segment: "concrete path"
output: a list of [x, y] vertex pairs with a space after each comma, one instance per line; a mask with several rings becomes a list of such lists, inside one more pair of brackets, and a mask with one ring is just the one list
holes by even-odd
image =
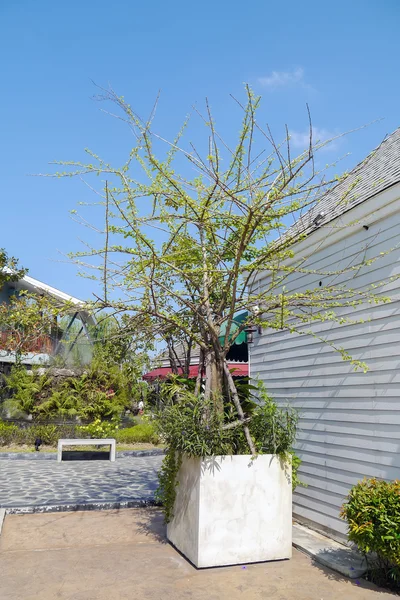
[[0, 460], [0, 508], [34, 507], [56, 505], [79, 505], [89, 503], [112, 503], [152, 499], [157, 485], [157, 473], [162, 461], [163, 456], [147, 456], [145, 457], [129, 457], [117, 459], [114, 463], [107, 461], [76, 461], [57, 463], [56, 461], [4, 460]]
[[299, 524], [294, 524], [293, 529], [293, 546], [308, 554], [314, 559], [320, 563], [350, 578], [355, 579], [362, 577], [366, 572], [368, 567], [365, 558], [351, 547], [346, 546]]
[[292, 560], [213, 569], [197, 570], [166, 542], [162, 517], [157, 509], [127, 509], [129, 510], [6, 516], [0, 541], [0, 600], [138, 600], [287, 600], [384, 600], [395, 597], [362, 581], [352, 581], [312, 562], [311, 558], [294, 549]]

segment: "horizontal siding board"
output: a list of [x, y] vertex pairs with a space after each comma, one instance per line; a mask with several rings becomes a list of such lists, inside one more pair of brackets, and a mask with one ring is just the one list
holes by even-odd
[[[345, 372], [352, 375], [354, 371], [352, 365], [348, 362], [343, 365], [343, 361], [332, 361], [309, 357], [309, 365], [298, 365], [294, 362], [290, 361], [290, 368], [287, 362], [282, 363], [286, 368], [273, 367], [267, 363], [261, 363], [258, 372], [261, 374], [267, 374], [269, 380], [281, 379], [282, 374], [285, 380], [311, 377], [316, 378], [330, 376], [341, 375]], [[362, 360], [368, 368], [368, 374], [370, 378], [378, 374], [382, 382], [385, 382], [385, 375], [388, 380], [392, 380], [392, 375], [395, 370], [400, 370], [400, 357], [393, 358], [393, 355], [388, 357], [375, 357], [365, 356], [366, 353], [356, 353], [352, 352], [352, 357], [358, 360]], [[364, 379], [362, 371], [359, 375]]]
[[[366, 397], [364, 398], [373, 397], [393, 396], [399, 388], [399, 383], [385, 383], [382, 385], [373, 385], [366, 379], [364, 384], [359, 384], [358, 386], [350, 385], [347, 383], [342, 385], [340, 392], [343, 392], [343, 396]], [[307, 390], [306, 386], [299, 388], [295, 386], [284, 388], [279, 386], [279, 382], [269, 382], [267, 378], [263, 380], [266, 385], [270, 394], [282, 403], [289, 402], [295, 395], [299, 398], [307, 398]], [[327, 400], [334, 396], [335, 392], [326, 388], [323, 384], [317, 386], [314, 381], [314, 389], [309, 394], [309, 398], [317, 396], [319, 399], [325, 392]], [[340, 396], [337, 393], [335, 397]], [[368, 389], [373, 386], [372, 390]], [[331, 396], [328, 395], [330, 392]]]
[[[250, 347], [250, 364], [251, 376], [262, 380], [273, 398], [281, 405], [289, 404], [298, 410], [300, 418], [296, 450], [303, 461], [299, 471], [300, 479], [307, 483], [309, 487], [298, 488], [294, 495], [294, 514], [335, 531], [340, 535], [345, 533], [346, 525], [339, 517], [340, 508], [351, 486], [365, 476], [386, 479], [400, 478], [400, 278], [392, 281], [387, 286], [378, 286], [388, 276], [400, 276], [400, 219], [399, 212], [375, 222], [366, 232], [360, 225], [354, 225], [354, 231], [346, 238], [317, 250], [306, 259], [303, 265], [306, 269], [320, 271], [337, 271], [346, 266], [360, 262], [364, 256], [370, 258], [382, 252], [392, 251], [368, 266], [342, 274], [335, 279], [354, 289], [364, 289], [366, 285], [375, 284], [379, 293], [390, 296], [391, 302], [378, 305], [365, 304], [340, 309], [339, 314], [349, 320], [344, 325], [331, 321], [301, 324], [298, 328], [305, 335], [291, 334], [284, 330], [263, 330], [261, 334], [254, 334], [254, 342]], [[284, 281], [288, 294], [327, 284], [333, 277], [316, 273], [292, 273]], [[356, 372], [328, 343], [345, 348], [354, 358], [365, 362], [369, 368], [368, 373]], [[268, 271], [257, 285], [268, 286]], [[307, 249], [301, 254], [307, 256]]]
[[367, 437], [375, 437], [385, 439], [396, 440], [400, 439], [400, 428], [394, 424], [387, 424], [367, 423], [335, 421], [330, 422], [320, 418], [318, 421], [301, 418], [300, 426], [299, 430], [303, 432], [312, 431], [314, 432], [319, 431], [325, 432], [328, 436], [330, 433], [341, 434], [347, 434], [355, 439]]
[[319, 282], [324, 286], [331, 285], [333, 281], [337, 285], [345, 284], [349, 289], [358, 290], [362, 289], [368, 284], [372, 284], [379, 285], [377, 292], [381, 290], [386, 291], [391, 290], [396, 293], [398, 292], [395, 281], [384, 281], [387, 279], [398, 276], [400, 269], [400, 265], [389, 262], [394, 259], [398, 261], [400, 257], [398, 256], [389, 255], [380, 261], [377, 261], [372, 265], [360, 267], [355, 270], [330, 275], [325, 273], [321, 270], [316, 274], [303, 274], [303, 277], [298, 279], [302, 284], [298, 286], [289, 281], [285, 286], [288, 294], [298, 291], [319, 287]]
[[[366, 351], [371, 358], [387, 357], [391, 349], [393, 359], [399, 356], [398, 350], [400, 339], [399, 331], [392, 332], [389, 341], [384, 331], [377, 334], [373, 332], [367, 332], [363, 335], [357, 336], [357, 331], [352, 331], [350, 335], [338, 338], [332, 334], [337, 332], [327, 332], [319, 338], [307, 334], [293, 336], [293, 344], [289, 347], [280, 340], [266, 347], [259, 345], [255, 346], [256, 351], [252, 356], [255, 365], [275, 365], [279, 370], [279, 366], [285, 366], [285, 362], [300, 361], [312, 356], [323, 363], [330, 357], [334, 362], [342, 364], [342, 358], [338, 352], [332, 352], [332, 346], [337, 348], [343, 347], [359, 356], [366, 356]], [[300, 340], [304, 340], [304, 344], [298, 343]]]
[[[312, 432], [300, 430], [297, 437], [298, 444], [307, 442], [322, 445], [328, 444], [335, 449], [337, 447], [350, 449], [357, 448], [361, 452], [367, 451], [382, 452], [398, 455], [399, 449], [399, 440], [384, 437], [382, 438], [367, 436], [357, 436], [356, 440], [353, 436], [337, 434], [327, 434], [326, 431]], [[399, 460], [399, 468], [400, 466], [400, 457]]]
[[[351, 289], [360, 289], [367, 283], [383, 283], [385, 278], [397, 275], [399, 271], [399, 264], [400, 252], [397, 250], [387, 254], [379, 259], [368, 265], [360, 265], [361, 260], [370, 260], [372, 255], [368, 256], [356, 257], [349, 256], [344, 259], [347, 265], [338, 269], [338, 265], [333, 264], [324, 269], [321, 264], [316, 265], [317, 273], [306, 272], [311, 270], [308, 264], [303, 265], [303, 269], [306, 273], [297, 273], [297, 278], [292, 277], [285, 285], [288, 293], [297, 290], [309, 289], [318, 286], [320, 281], [325, 285], [329, 284], [333, 281], [338, 284], [346, 282]], [[386, 285], [392, 285], [390, 282], [381, 287], [386, 290]], [[389, 248], [382, 247], [382, 251], [388, 251]]]
[[[312, 488], [320, 490], [326, 490], [330, 492], [335, 493], [339, 498], [342, 503], [344, 498], [347, 494], [348, 487], [346, 483], [342, 482], [338, 482], [337, 479], [330, 479], [323, 475], [309, 474], [303, 471], [301, 478], [302, 483], [306, 484], [307, 487], [304, 487], [304, 491], [308, 491]], [[297, 489], [296, 494], [301, 492], [300, 488]]]
[[[398, 322], [400, 311], [400, 302], [397, 306], [392, 318], [383, 317], [382, 320], [358, 324], [353, 324], [331, 327], [311, 334], [305, 329], [303, 334], [293, 333], [290, 337], [290, 346], [287, 339], [288, 333], [272, 338], [266, 343], [264, 338], [267, 334], [262, 335], [262, 339], [256, 339], [252, 352], [254, 359], [266, 362], [269, 354], [276, 360], [282, 360], [293, 355], [303, 355], [307, 356], [308, 352], [313, 353], [328, 353], [332, 350], [328, 343], [355, 349], [366, 347], [376, 343], [385, 343], [385, 334], [390, 332], [392, 345], [398, 344], [399, 329]], [[396, 325], [392, 330], [391, 325], [394, 320]], [[298, 349], [304, 351], [299, 354]], [[342, 329], [343, 336], [339, 334]]]
[[307, 487], [301, 486], [296, 492], [296, 497], [305, 497], [310, 498], [317, 501], [321, 500], [325, 503], [330, 505], [332, 509], [332, 516], [336, 516], [338, 508], [339, 510], [343, 503], [343, 491], [339, 492], [332, 491], [326, 487], [322, 488], [317, 484], [315, 487], [309, 480], [307, 483]]
[[[319, 323], [303, 324], [296, 325], [299, 332], [303, 332], [303, 336], [296, 333], [291, 334], [284, 330], [264, 331], [268, 334], [268, 338], [264, 335], [255, 335], [254, 348], [264, 345], [270, 347], [275, 344], [280, 343], [285, 345], [289, 342], [287, 336], [290, 336], [291, 343], [300, 346], [306, 343], [315, 344], [323, 342], [315, 337], [316, 334], [330, 336], [326, 339], [338, 339], [351, 338], [359, 333], [373, 333], [375, 324], [375, 330], [380, 332], [380, 328], [385, 325], [384, 321], [395, 321], [395, 329], [399, 326], [398, 318], [400, 310], [400, 301], [383, 304], [375, 305], [376, 306], [366, 305], [359, 306], [354, 309], [336, 311], [341, 315], [350, 320], [347, 323], [339, 324], [332, 320]], [[313, 336], [308, 332], [312, 332]]]
[[[308, 256], [304, 252], [299, 258], [306, 259], [301, 262], [301, 266], [304, 270], [324, 272], [334, 271], [352, 266], [357, 266], [364, 259], [374, 259], [379, 256], [381, 252], [388, 253], [384, 256], [379, 257], [368, 269], [380, 268], [393, 264], [399, 259], [398, 243], [400, 232], [400, 227], [398, 223], [391, 228], [389, 219], [386, 224], [387, 228], [381, 234], [365, 237], [361, 231], [347, 239], [328, 246]], [[305, 285], [306, 277], [312, 277], [299, 272], [291, 274], [290, 283], [292, 287], [301, 287]], [[260, 280], [260, 285], [267, 287], [269, 279], [268, 274]], [[348, 271], [349, 279], [354, 272]], [[313, 281], [318, 281], [316, 273]]]
[[352, 398], [347, 398], [337, 397], [335, 398], [326, 398], [319, 400], [295, 398], [291, 401], [291, 405], [301, 410], [303, 406], [310, 409], [324, 409], [330, 407], [336, 410], [364, 410], [366, 409], [373, 410], [377, 409], [390, 411], [397, 410], [399, 402], [398, 397], [389, 398], [387, 397], [378, 399], [361, 397], [356, 399]]
[[[300, 493], [296, 493], [296, 505], [299, 505], [308, 508], [320, 509], [321, 505], [321, 501], [313, 497], [309, 494], [305, 495], [299, 492]], [[339, 514], [340, 508], [336, 505], [332, 505], [326, 500], [323, 504], [324, 509], [324, 513], [328, 516], [339, 519]]]
[[[379, 479], [386, 479], [394, 480], [399, 477], [399, 467], [384, 465], [376, 463], [362, 463], [356, 460], [344, 459], [341, 457], [331, 457], [317, 453], [303, 452], [299, 449], [298, 453], [301, 459], [309, 465], [316, 465], [328, 467], [337, 471], [337, 479], [341, 482], [341, 475], [343, 472], [349, 475], [353, 475], [356, 481], [368, 477], [375, 477]], [[302, 472], [300, 467], [300, 474]]]
[[[296, 389], [300, 387], [313, 386], [324, 388], [336, 388], [342, 385], [348, 387], [355, 386], [382, 385], [400, 385], [400, 373], [398, 372], [392, 374], [391, 376], [377, 371], [373, 373], [369, 372], [367, 373], [343, 373], [342, 377], [338, 375], [333, 377], [328, 374], [321, 373], [318, 377], [308, 374], [305, 378], [299, 377], [292, 377], [285, 379], [285, 383], [286, 389]], [[275, 376], [262, 376], [264, 370], [261, 369], [252, 371], [252, 377], [257, 377], [265, 381], [267, 388], [272, 391], [275, 387], [279, 388], [279, 377]], [[343, 378], [346, 378], [346, 383], [343, 385]]]
[[[302, 347], [303, 348], [307, 347], [307, 356], [300, 355], [296, 349], [299, 345], [295, 345], [282, 351], [277, 355], [275, 350], [260, 346], [257, 346], [252, 356], [254, 361], [259, 357], [261, 363], [266, 363], [270, 366], [278, 367], [283, 364], [285, 360], [290, 360], [293, 365], [304, 365], [311, 364], [306, 362], [310, 355], [315, 355], [321, 365], [328, 360], [341, 363], [341, 356], [338, 354], [332, 356], [331, 347], [313, 338], [308, 338]], [[346, 338], [346, 349], [351, 350], [360, 357], [362, 352], [368, 351], [371, 358], [382, 356], [393, 356], [394, 346], [399, 345], [400, 349], [400, 329], [389, 331], [385, 330], [374, 333], [369, 331], [358, 334], [356, 332]], [[329, 336], [329, 340], [336, 341]], [[341, 338], [341, 342], [345, 338]], [[313, 343], [309, 342], [313, 339]]]
[[294, 506], [293, 517], [301, 521], [303, 518], [314, 523], [315, 526], [319, 526], [322, 528], [328, 528], [340, 535], [344, 537], [346, 536], [347, 530], [346, 524], [338, 517], [331, 517], [323, 512], [322, 506], [320, 503], [310, 508], [303, 506], [299, 503], [295, 502]]
[[[333, 284], [338, 285], [346, 284], [346, 287], [353, 290], [361, 290], [367, 285], [373, 284], [376, 286], [375, 293], [383, 293], [390, 296], [389, 291], [393, 293], [394, 298], [398, 298], [398, 289], [396, 281], [400, 271], [400, 255], [398, 251], [396, 255], [390, 254], [372, 264], [363, 266], [352, 267], [351, 270], [339, 272], [331, 271], [324, 271], [320, 268], [317, 273], [308, 273], [306, 266], [303, 273], [299, 273], [297, 281], [293, 281], [291, 273], [285, 279], [285, 288], [288, 294], [311, 289], [328, 286]], [[276, 291], [279, 287], [272, 287], [270, 293]]]
[[386, 450], [376, 450], [364, 448], [357, 448], [332, 444], [327, 442], [321, 442], [299, 439], [296, 445], [297, 449], [303, 454], [307, 454], [307, 456], [313, 456], [318, 455], [324, 457], [331, 457], [337, 459], [343, 458], [346, 461], [355, 461], [360, 464], [360, 470], [364, 469], [363, 463], [370, 465], [378, 465], [382, 467], [392, 467], [400, 469], [400, 454], [393, 452], [389, 452]]
[[[347, 410], [340, 410], [333, 412], [329, 406], [329, 412], [324, 410], [323, 413], [323, 417], [325, 421], [337, 421], [339, 417], [343, 422], [354, 423], [386, 424], [400, 426], [400, 415], [399, 411], [388, 414], [388, 411], [371, 410], [359, 411], [356, 415], [353, 411]], [[309, 409], [303, 406], [300, 411], [300, 416], [308, 419], [309, 420], [317, 421], [321, 413], [322, 412]]]
[[325, 465], [320, 465], [313, 463], [309, 463], [305, 458], [301, 466], [300, 480], [306, 483], [314, 478], [319, 478], [324, 481], [328, 485], [333, 483], [341, 485], [347, 490], [343, 490], [343, 497], [345, 497], [348, 489], [359, 481], [359, 475], [356, 473], [347, 472]]
[[328, 390], [323, 386], [316, 386], [307, 390], [307, 388], [302, 389], [290, 390], [286, 388], [275, 386], [274, 398], [280, 398], [282, 402], [286, 398], [291, 400], [295, 398], [303, 399], [322, 398], [331, 399], [343, 397], [344, 398], [365, 398], [396, 397], [400, 397], [400, 385], [388, 383], [379, 386], [375, 384], [372, 388], [366, 379], [365, 385], [360, 385], [356, 387], [343, 384], [340, 390]]

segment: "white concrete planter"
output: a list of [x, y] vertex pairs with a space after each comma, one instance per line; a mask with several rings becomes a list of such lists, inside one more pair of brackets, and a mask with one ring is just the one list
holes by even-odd
[[167, 528], [167, 536], [170, 542], [197, 567], [210, 567], [290, 558], [292, 551], [292, 501], [291, 466], [282, 464], [278, 456], [272, 455], [260, 455], [253, 460], [249, 455], [217, 456], [206, 459], [184, 457], [178, 476], [178, 485], [173, 518]]

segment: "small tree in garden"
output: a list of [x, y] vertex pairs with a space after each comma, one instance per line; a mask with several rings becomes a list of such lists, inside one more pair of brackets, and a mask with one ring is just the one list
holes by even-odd
[[55, 324], [56, 317], [59, 313], [58, 308], [51, 303], [48, 298], [31, 294], [21, 292], [18, 296], [11, 296], [9, 304], [0, 304], [0, 329], [2, 332], [2, 346], [5, 350], [15, 353], [17, 359], [30, 352], [40, 350], [51, 351], [46, 340], [49, 340], [50, 333]]
[[[325, 172], [316, 170], [315, 155], [325, 144], [313, 140], [311, 122], [308, 148], [296, 157], [292, 152], [288, 133], [281, 145], [275, 142], [268, 127], [264, 127], [258, 117], [260, 100], [247, 86], [244, 104], [236, 100], [242, 123], [235, 143], [225, 139], [218, 130], [207, 101], [204, 114], [196, 113], [203, 123], [205, 145], [201, 148], [185, 141], [186, 124], [173, 141], [168, 141], [159, 134], [154, 124], [155, 106], [148, 119], [142, 120], [124, 99], [111, 90], [105, 91], [101, 98], [112, 102], [134, 137], [134, 145], [124, 163], [115, 167], [87, 149], [91, 161], [87, 164], [78, 162], [59, 163], [67, 169], [56, 176], [80, 176], [99, 175], [105, 183], [99, 203], [104, 215], [104, 242], [100, 248], [93, 248], [74, 256], [82, 265], [96, 269], [104, 291], [96, 305], [125, 315], [130, 328], [146, 328], [161, 337], [183, 337], [201, 348], [200, 368], [204, 367], [204, 403], [213, 405], [213, 410], [206, 410], [202, 418], [220, 419], [222, 428], [240, 427], [251, 454], [257, 451], [226, 356], [237, 336], [251, 324], [294, 332], [312, 321], [345, 320], [336, 310], [366, 302], [385, 301], [371, 290], [353, 290], [335, 283], [334, 276], [366, 264], [361, 255], [359, 265], [346, 266], [336, 273], [307, 268], [302, 257], [296, 257], [294, 245], [302, 237], [286, 230], [301, 211], [317, 204], [321, 198], [340, 179], [327, 177]], [[330, 275], [333, 284], [293, 293], [284, 288], [287, 276], [296, 273]], [[263, 287], [251, 286], [254, 276], [261, 271], [265, 272], [268, 282]], [[233, 327], [235, 315], [244, 310], [249, 310], [249, 316], [237, 328]], [[224, 417], [223, 410], [225, 403], [234, 404], [234, 416]], [[335, 348], [356, 367], [364, 367], [339, 348]], [[221, 338], [222, 325], [226, 334]]]
[[[59, 308], [48, 296], [32, 294], [23, 291], [10, 297], [8, 302], [0, 302], [0, 332], [2, 349], [14, 353], [18, 362], [24, 354], [41, 344], [50, 333], [60, 312]], [[0, 292], [7, 283], [19, 281], [27, 273], [27, 269], [20, 267], [16, 258], [10, 257], [4, 249], [0, 249]]]
[[0, 291], [6, 283], [11, 282], [15, 282], [22, 278], [27, 273], [27, 269], [20, 267], [18, 263], [19, 261], [14, 257], [10, 257], [7, 252], [4, 248], [0, 248]]

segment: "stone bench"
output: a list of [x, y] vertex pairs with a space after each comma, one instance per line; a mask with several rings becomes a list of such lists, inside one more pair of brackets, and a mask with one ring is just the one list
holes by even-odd
[[110, 446], [110, 461], [115, 461], [116, 455], [116, 440], [111, 438], [109, 439], [59, 439], [58, 444], [57, 451], [58, 449], [57, 458], [58, 462], [62, 462], [62, 452], [63, 446], [71, 446], [94, 445], [99, 446], [101, 445]]

